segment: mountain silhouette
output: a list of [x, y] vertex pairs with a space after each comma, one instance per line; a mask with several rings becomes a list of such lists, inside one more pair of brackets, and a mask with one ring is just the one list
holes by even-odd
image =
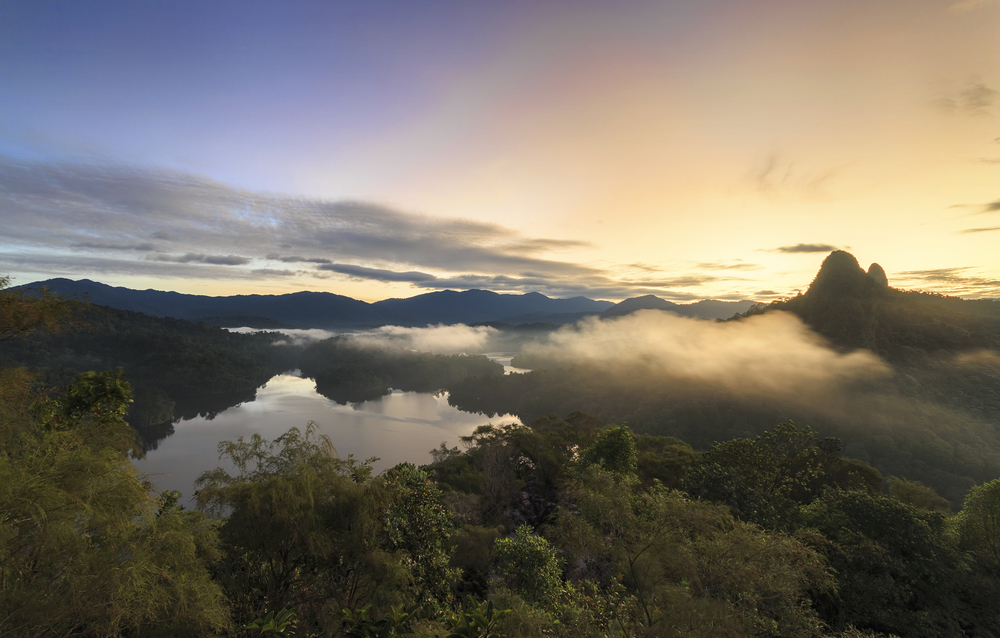
[[835, 345], [845, 349], [865, 348], [893, 360], [907, 360], [926, 352], [984, 349], [1000, 349], [1000, 300], [970, 300], [917, 291], [905, 291], [890, 287], [884, 270], [877, 262], [864, 271], [853, 255], [844, 251], [834, 251], [824, 259], [820, 269], [806, 292], [791, 299], [756, 306], [742, 315], [747, 316], [780, 310], [794, 313], [813, 329]]
[[218, 297], [116, 287], [85, 279], [77, 280], [58, 278], [29, 284], [21, 288], [46, 288], [57, 293], [85, 298], [94, 304], [158, 316], [214, 323], [231, 327], [246, 325], [268, 328], [277, 324], [297, 328], [362, 328], [386, 325], [417, 326], [498, 321], [511, 323], [547, 321], [553, 323], [569, 323], [589, 314], [597, 314], [611, 307], [613, 303], [585, 298], [553, 299], [539, 293], [516, 295], [479, 290], [431, 292], [406, 299], [391, 299], [370, 303], [327, 292], [301, 292], [279, 295], [243, 295]]
[[661, 310], [674, 313], [682, 316], [705, 319], [727, 319], [738, 313], [746, 312], [755, 303], [751, 301], [735, 301], [731, 302], [715, 300], [703, 300], [689, 304], [677, 304], [652, 295], [646, 295], [640, 297], [630, 298], [616, 304], [602, 313], [602, 317], [608, 318], [627, 315], [640, 310], [650, 309]]

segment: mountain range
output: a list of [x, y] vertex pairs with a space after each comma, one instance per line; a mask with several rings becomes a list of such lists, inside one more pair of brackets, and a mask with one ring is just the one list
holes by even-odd
[[518, 295], [479, 290], [431, 292], [404, 299], [388, 299], [371, 303], [327, 292], [301, 292], [279, 295], [243, 295], [214, 297], [153, 290], [138, 290], [111, 286], [86, 279], [76, 280], [57, 278], [26, 285], [22, 288], [44, 288], [60, 294], [83, 298], [94, 304], [159, 316], [206, 322], [229, 327], [246, 326], [265, 328], [359, 328], [386, 325], [417, 326], [440, 324], [503, 322], [515, 325], [540, 322], [558, 324], [571, 323], [590, 315], [619, 316], [641, 309], [654, 308], [703, 319], [722, 319], [747, 310], [754, 304], [750, 301], [728, 302], [708, 300], [686, 305], [676, 304], [651, 295], [629, 299], [617, 304], [580, 296], [566, 299], [555, 299], [536, 292]]

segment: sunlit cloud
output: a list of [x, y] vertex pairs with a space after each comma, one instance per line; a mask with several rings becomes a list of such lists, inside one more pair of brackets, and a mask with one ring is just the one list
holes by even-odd
[[827, 253], [840, 249], [837, 247], [829, 244], [807, 243], [800, 243], [789, 246], [784, 246], [773, 249], [764, 249], [773, 252], [789, 254]]
[[971, 266], [904, 271], [894, 274], [894, 279], [910, 286], [934, 292], [939, 292], [973, 298], [987, 298], [1000, 297], [1000, 279], [993, 277], [980, 275], [975, 272], [976, 268]]

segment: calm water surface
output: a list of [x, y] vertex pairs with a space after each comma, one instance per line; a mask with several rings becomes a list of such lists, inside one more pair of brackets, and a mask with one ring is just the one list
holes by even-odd
[[139, 470], [152, 474], [153, 481], [159, 488], [182, 491], [184, 503], [191, 507], [194, 481], [203, 471], [220, 466], [217, 449], [218, 442], [258, 433], [270, 441], [293, 427], [303, 429], [310, 420], [317, 422], [321, 432], [329, 436], [342, 458], [352, 453], [359, 460], [375, 455], [381, 459], [374, 464], [377, 472], [405, 461], [421, 464], [431, 462], [429, 451], [446, 442], [451, 446], [457, 445], [460, 437], [471, 433], [477, 426], [488, 423], [518, 423], [518, 418], [508, 415], [491, 419], [482, 415], [463, 412], [447, 404], [447, 395], [396, 391], [379, 399], [351, 405], [340, 405], [316, 393], [314, 381], [298, 377], [297, 371], [274, 377], [258, 391], [255, 400], [226, 410], [211, 420], [200, 417], [174, 424], [175, 433], [160, 442], [158, 448], [148, 453], [146, 459], [133, 462]]

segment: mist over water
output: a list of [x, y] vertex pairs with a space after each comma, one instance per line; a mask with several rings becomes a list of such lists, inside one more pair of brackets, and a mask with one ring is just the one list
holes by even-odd
[[361, 343], [372, 346], [394, 347], [440, 354], [481, 353], [489, 349], [491, 342], [500, 334], [497, 329], [486, 326], [467, 326], [463, 324], [439, 325], [420, 328], [412, 328], [396, 326], [384, 326], [368, 332], [357, 334], [355, 338]]

